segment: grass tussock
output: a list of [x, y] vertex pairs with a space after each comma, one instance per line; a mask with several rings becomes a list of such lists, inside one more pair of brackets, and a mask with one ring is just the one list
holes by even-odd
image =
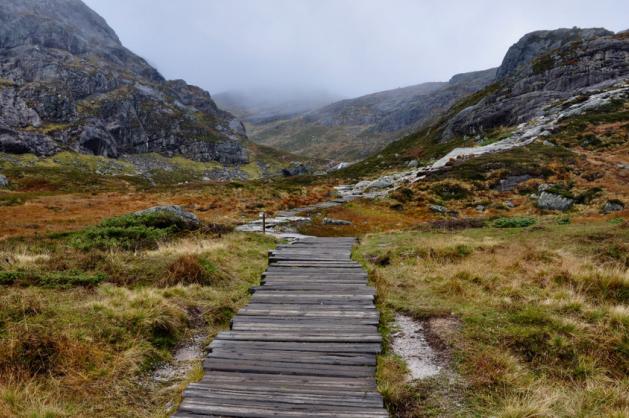
[[[159, 243], [155, 249], [130, 251], [124, 246], [112, 246], [106, 250], [94, 249], [88, 253], [71, 245], [72, 235], [30, 241], [26, 239], [6, 241], [1, 244], [3, 253], [10, 254], [16, 249], [16, 256], [2, 262], [0, 276], [18, 276], [14, 281], [0, 283], [0, 417], [62, 417], [69, 416], [124, 417], [151, 417], [168, 416], [169, 410], [166, 406], [176, 404], [183, 382], [155, 383], [150, 376], [157, 365], [171, 360], [174, 348], [194, 335], [205, 334], [208, 340], [217, 332], [227, 326], [231, 317], [247, 300], [249, 288], [257, 282], [266, 265], [266, 254], [275, 241], [268, 237], [231, 233], [219, 236], [196, 232], [184, 232]], [[104, 277], [88, 286], [71, 281], [59, 282], [61, 278]], [[201, 369], [196, 365], [187, 379], [194, 379]], [[183, 249], [194, 249], [188, 254], [182, 254]]]
[[[622, 259], [601, 259], [600, 254], [606, 252], [609, 247], [629, 242], [628, 230], [603, 222], [592, 224], [559, 224], [547, 221], [540, 228], [480, 228], [449, 232], [437, 231], [387, 233], [367, 235], [356, 254], [369, 268], [380, 292], [378, 301], [386, 322], [396, 310], [420, 318], [457, 317], [461, 324], [454, 333], [441, 341], [451, 353], [452, 368], [463, 381], [448, 393], [443, 390], [452, 380], [409, 382], [404, 381], [404, 369], [390, 353], [386, 353], [379, 366], [379, 381], [391, 412], [396, 416], [450, 416], [452, 406], [461, 415], [512, 417], [625, 416], [629, 410], [629, 399], [626, 395], [629, 371], [628, 330], [629, 273]], [[453, 391], [462, 394], [462, 399], [452, 401]]]

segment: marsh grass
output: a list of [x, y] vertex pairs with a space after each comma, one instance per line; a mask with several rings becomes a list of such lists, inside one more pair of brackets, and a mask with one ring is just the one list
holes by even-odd
[[[512, 417], [625, 416], [629, 413], [628, 381], [629, 369], [628, 321], [629, 275], [624, 260], [599, 258], [610, 247], [629, 242], [629, 230], [606, 223], [557, 225], [548, 221], [540, 228], [481, 228], [454, 232], [434, 231], [367, 234], [356, 254], [369, 268], [379, 291], [379, 307], [390, 321], [392, 313], [398, 311], [423, 319], [457, 317], [461, 325], [455, 334], [441, 339], [451, 352], [451, 366], [465, 383], [455, 388], [464, 394], [464, 402], [455, 409], [459, 415]], [[440, 390], [447, 382], [437, 385], [404, 382], [404, 368], [389, 352], [379, 362], [378, 377], [389, 408], [395, 416], [449, 416], [452, 400]], [[389, 263], [376, 263], [384, 257]]]
[[[159, 244], [154, 250], [131, 251], [118, 247], [86, 253], [67, 244], [68, 237], [34, 241], [2, 242], [5, 255], [16, 247], [16, 256], [1, 264], [1, 268], [19, 269], [25, 275], [66, 275], [78, 270], [84, 275], [104, 274], [106, 279], [89, 287], [66, 283], [63, 287], [47, 285], [39, 282], [0, 284], [0, 417], [166, 417], [179, 398], [182, 385], [198, 377], [201, 369], [197, 363], [186, 380], [161, 384], [150, 380], [150, 374], [157, 365], [171, 360], [173, 349], [194, 335], [205, 334], [208, 342], [218, 331], [227, 327], [231, 316], [248, 300], [248, 289], [257, 282], [266, 265], [266, 253], [274, 244], [273, 238], [235, 233], [218, 236], [190, 232]], [[184, 249], [193, 251], [184, 255]]]

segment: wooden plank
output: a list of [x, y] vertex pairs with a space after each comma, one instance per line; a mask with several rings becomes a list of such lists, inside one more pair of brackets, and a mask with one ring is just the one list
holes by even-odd
[[305, 351], [310, 352], [314, 351], [321, 352], [344, 353], [380, 353], [381, 347], [379, 343], [368, 343], [364, 342], [358, 343], [347, 343], [341, 342], [329, 343], [285, 342], [263, 341], [215, 340], [209, 346], [210, 351], [216, 348], [253, 349], [275, 350], [288, 351]]
[[265, 360], [270, 360], [278, 362], [307, 363], [311, 364], [348, 365], [375, 366], [376, 362], [374, 356], [363, 354], [351, 354], [345, 355], [334, 353], [322, 352], [302, 352], [296, 353], [291, 351], [271, 350], [264, 351], [246, 350], [241, 350], [235, 351], [228, 349], [214, 349], [208, 356], [208, 358], [214, 358], [234, 360], [248, 360], [253, 361], [258, 359]]
[[184, 398], [180, 408], [182, 412], [209, 414], [230, 417], [257, 418], [266, 418], [270, 417], [287, 418], [307, 417], [312, 418], [384, 418], [389, 416], [380, 408], [353, 408], [312, 404], [304, 404], [299, 406], [282, 404], [269, 402], [260, 402], [239, 400], [238, 402], [230, 401], [226, 400], [225, 402], [209, 404], [202, 399], [198, 398]]
[[307, 404], [349, 406], [359, 407], [363, 406], [370, 407], [382, 407], [382, 400], [373, 397], [365, 396], [352, 396], [309, 394], [296, 394], [271, 391], [261, 392], [244, 392], [232, 390], [207, 390], [200, 388], [192, 387], [184, 391], [184, 397], [188, 397], [203, 398], [214, 401], [236, 400], [240, 399], [264, 402], [270, 401], [291, 404]]
[[227, 384], [237, 384], [248, 389], [252, 387], [258, 388], [275, 388], [280, 387], [289, 388], [294, 387], [311, 388], [340, 391], [370, 391], [376, 388], [376, 383], [374, 378], [357, 379], [342, 377], [306, 376], [282, 375], [272, 376], [267, 374], [253, 373], [239, 373], [221, 372], [217, 371], [202, 378], [200, 383], [212, 386]]
[[277, 362], [265, 360], [240, 360], [236, 362], [227, 362], [222, 359], [214, 358], [206, 358], [203, 363], [203, 366], [206, 371], [233, 371], [243, 373], [259, 373], [288, 375], [311, 376], [348, 377], [368, 377], [375, 374], [375, 366], [369, 366], [337, 365], [314, 364], [291, 362]]
[[319, 396], [333, 396], [353, 398], [361, 398], [370, 399], [378, 401], [382, 401], [382, 395], [372, 390], [376, 387], [372, 385], [365, 386], [363, 389], [359, 388], [332, 387], [328, 386], [304, 385], [298, 384], [304, 377], [292, 376], [299, 379], [292, 383], [272, 384], [277, 380], [271, 379], [269, 375], [264, 375], [266, 379], [272, 382], [268, 385], [259, 385], [257, 381], [253, 381], [241, 380], [240, 382], [217, 380], [219, 381], [202, 381], [198, 383], [191, 383], [188, 388], [196, 390], [200, 390], [222, 392], [230, 392], [250, 393], [254, 394], [261, 393], [270, 393]]
[[226, 331], [217, 335], [216, 339], [221, 340], [265, 341], [282, 342], [336, 342], [377, 343], [381, 343], [382, 339], [380, 335], [371, 333], [362, 333], [328, 332], [268, 332], [262, 331], [258, 332], [252, 331], [244, 331], [240, 332]]

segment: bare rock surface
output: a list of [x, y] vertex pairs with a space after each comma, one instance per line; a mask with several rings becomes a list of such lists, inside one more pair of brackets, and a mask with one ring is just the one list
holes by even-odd
[[537, 206], [541, 209], [551, 210], [566, 211], [570, 209], [574, 204], [574, 200], [551, 192], [543, 191], [540, 195], [537, 202]]
[[147, 62], [124, 47], [114, 32], [104, 20], [79, 0], [3, 0], [0, 4], [0, 152], [48, 155], [67, 150], [116, 158], [120, 155], [155, 152], [169, 156], [180, 155], [199, 161], [216, 161], [227, 164], [247, 163], [248, 155], [243, 142], [246, 138], [243, 125], [232, 115], [219, 109], [206, 91], [180, 80], [167, 81]]

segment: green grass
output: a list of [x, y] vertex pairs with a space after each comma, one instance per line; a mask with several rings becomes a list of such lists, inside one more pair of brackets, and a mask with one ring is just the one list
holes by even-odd
[[0, 285], [34, 286], [38, 286], [50, 288], [65, 288], [77, 286], [95, 286], [107, 279], [104, 274], [89, 274], [79, 271], [54, 272], [38, 273], [18, 271], [0, 271]]
[[492, 225], [497, 228], [525, 228], [535, 224], [536, 220], [532, 218], [526, 217], [515, 217], [511, 218], [499, 218], [493, 221]]
[[135, 215], [126, 215], [105, 220], [98, 225], [73, 234], [69, 243], [76, 248], [86, 251], [94, 249], [107, 250], [114, 248], [120, 248], [126, 250], [136, 250], [150, 248], [156, 248], [160, 241], [188, 229], [184, 221], [174, 215], [167, 212], [156, 212], [151, 214]]

